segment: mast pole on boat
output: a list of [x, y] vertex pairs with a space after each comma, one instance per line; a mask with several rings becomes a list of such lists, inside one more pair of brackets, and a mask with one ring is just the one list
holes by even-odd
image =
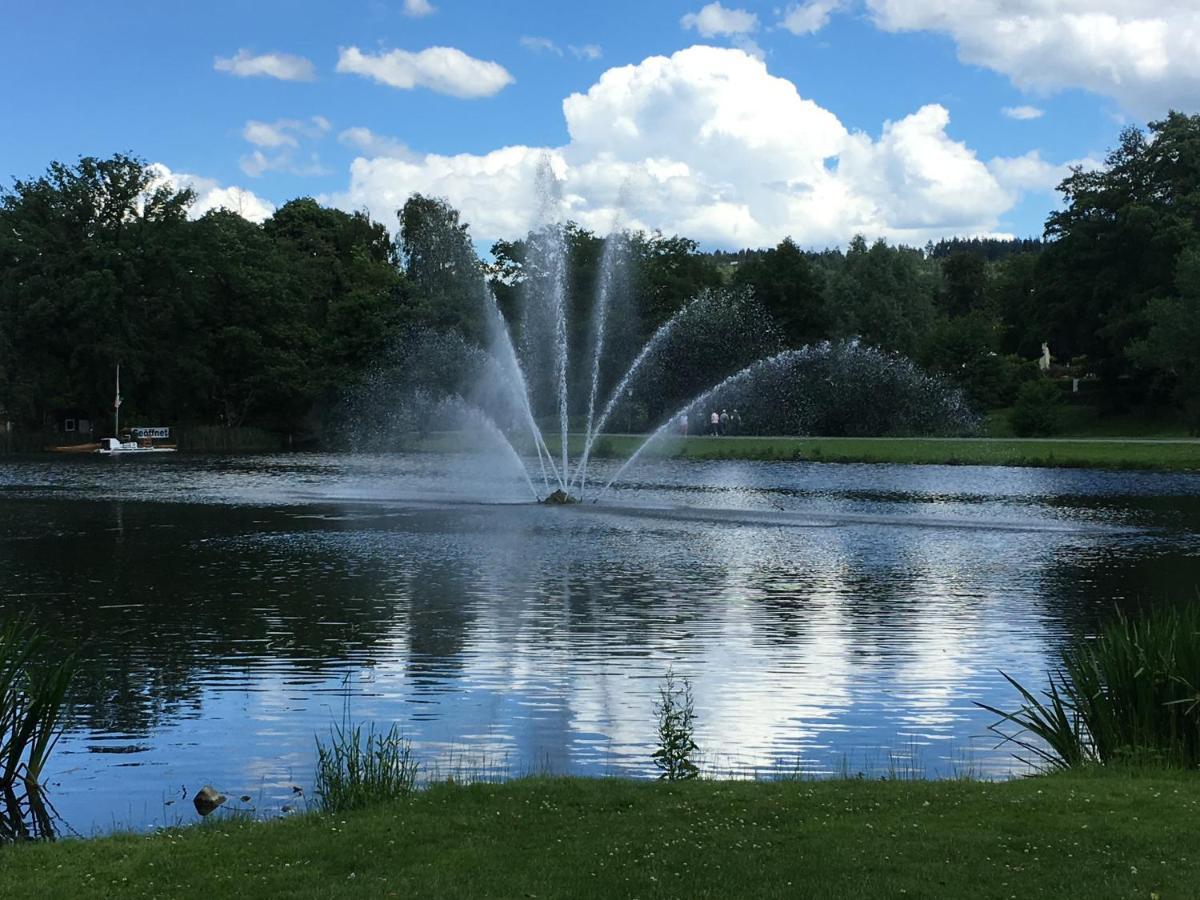
[[114, 436], [119, 439], [120, 432], [119, 429], [119, 411], [122, 400], [120, 392], [120, 367], [117, 363], [116, 370], [116, 390], [114, 404]]

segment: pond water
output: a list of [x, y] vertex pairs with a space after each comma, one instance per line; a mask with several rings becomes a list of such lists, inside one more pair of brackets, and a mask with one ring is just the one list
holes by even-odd
[[1069, 470], [649, 460], [598, 504], [551, 508], [529, 504], [526, 484], [468, 457], [292, 455], [143, 459], [0, 458], [0, 612], [31, 611], [59, 649], [76, 648], [81, 662], [69, 728], [49, 764], [49, 797], [67, 826], [83, 834], [193, 820], [190, 796], [206, 783], [264, 813], [302, 804], [312, 788], [315, 737], [348, 712], [355, 721], [400, 725], [431, 774], [514, 775], [535, 771], [651, 776], [656, 691], [669, 666], [693, 684], [704, 769], [722, 775], [921, 772], [944, 777], [963, 770], [1001, 777], [1019, 770], [975, 700], [1008, 707], [1016, 698], [999, 671], [1039, 686], [1063, 639], [1092, 627], [1115, 608], [1195, 595], [1200, 579], [1200, 476]]

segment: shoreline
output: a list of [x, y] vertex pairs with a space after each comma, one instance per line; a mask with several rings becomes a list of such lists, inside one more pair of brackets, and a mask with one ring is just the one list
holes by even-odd
[[[684, 436], [675, 435], [661, 438], [643, 452], [644, 458], [672, 458], [705, 461], [725, 460], [814, 462], [820, 463], [1032, 467], [1037, 468], [1092, 468], [1187, 472], [1200, 471], [1200, 439], [1173, 437], [1053, 437], [1031, 438], [993, 437], [894, 437]], [[460, 432], [435, 432], [393, 447], [390, 452], [456, 452], [471, 444]], [[613, 434], [598, 435], [592, 450], [592, 458], [617, 460], [629, 458], [648, 437], [644, 434]], [[293, 452], [261, 442], [256, 446], [188, 446], [181, 442], [180, 454], [250, 455]], [[0, 459], [26, 456], [62, 457], [44, 449], [26, 449], [0, 454]], [[569, 453], [576, 458], [583, 452], [584, 436], [576, 431], [569, 436]], [[552, 454], [558, 455], [560, 443], [556, 436], [547, 435], [546, 443]], [[341, 447], [324, 449], [309, 447], [302, 452], [352, 453]], [[515, 448], [533, 457], [533, 450], [518, 439]]]
[[[645, 457], [705, 460], [789, 461], [858, 464], [969, 465], [1053, 468], [1088, 468], [1133, 469], [1186, 472], [1200, 470], [1200, 439], [1169, 438], [1073, 437], [1022, 438], [964, 437], [871, 437], [867, 438], [740, 436], [668, 436], [645, 450]], [[647, 437], [643, 435], [605, 434], [596, 439], [593, 457], [615, 459], [628, 458]], [[582, 452], [582, 435], [572, 434], [569, 441], [572, 454]], [[559, 448], [556, 440], [546, 441], [553, 453]]]
[[218, 812], [201, 824], [144, 835], [130, 834], [1, 848], [0, 897], [221, 897], [312, 896], [533, 897], [598, 896], [662, 897], [897, 896], [955, 897], [1188, 896], [1200, 879], [1193, 824], [1200, 811], [1200, 778], [1195, 773], [1140, 769], [1060, 773], [1001, 782], [876, 780], [651, 782], [611, 778], [527, 778], [501, 783], [439, 783], [401, 799], [339, 814], [304, 813], [266, 822]]

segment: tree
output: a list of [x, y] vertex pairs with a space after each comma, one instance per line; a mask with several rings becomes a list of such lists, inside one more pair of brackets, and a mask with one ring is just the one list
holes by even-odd
[[446, 200], [413, 194], [398, 212], [400, 226], [400, 247], [406, 273], [418, 310], [418, 317], [427, 325], [443, 328], [456, 327], [476, 342], [484, 341], [486, 321], [482, 295], [484, 270], [473, 248], [467, 224], [459, 221], [459, 213]]
[[1149, 326], [1147, 336], [1132, 347], [1130, 357], [1145, 369], [1162, 374], [1173, 382], [1175, 397], [1186, 412], [1194, 430], [1200, 430], [1200, 357], [1197, 352], [1200, 347], [1200, 246], [1192, 246], [1181, 254], [1176, 277], [1177, 295], [1152, 299], [1147, 310]]
[[944, 279], [941, 300], [942, 306], [949, 315], [960, 316], [981, 311], [984, 305], [987, 279], [985, 262], [982, 256], [974, 253], [960, 252], [946, 258], [942, 263], [942, 270]]
[[839, 311], [838, 333], [845, 335], [856, 335], [869, 345], [897, 351], [907, 356], [916, 355], [922, 339], [932, 325], [934, 318], [933, 298], [935, 283], [933, 274], [927, 270], [921, 252], [905, 248], [890, 248], [881, 240], [869, 247], [860, 235], [850, 242], [842, 265], [828, 283], [828, 307]]
[[699, 295], [704, 289], [719, 287], [722, 282], [721, 275], [712, 260], [698, 252], [697, 241], [678, 236], [664, 236], [660, 231], [649, 234], [639, 232], [631, 236], [631, 252], [636, 272], [634, 286], [642, 319], [643, 338], [647, 338], [660, 325], [668, 319], [689, 300]]
[[1147, 305], [1152, 298], [1170, 296], [1181, 249], [1197, 241], [1200, 222], [1200, 117], [1171, 112], [1165, 120], [1149, 124], [1149, 135], [1134, 127], [1123, 131], [1118, 146], [1106, 158], [1106, 169], [1095, 171], [1076, 170], [1061, 185], [1066, 207], [1048, 217], [1046, 233], [1050, 241], [1037, 265], [1039, 313], [1045, 325], [1043, 340], [1049, 340], [1062, 357], [1088, 356], [1110, 388], [1108, 394], [1115, 397], [1118, 378], [1137, 376], [1126, 349], [1147, 335]]
[[55, 408], [72, 407], [90, 410], [94, 419], [110, 408], [114, 366], [122, 362], [134, 383], [143, 376], [157, 348], [149, 337], [151, 320], [167, 315], [179, 298], [171, 278], [173, 251], [180, 246], [192, 193], [161, 183], [156, 172], [139, 159], [120, 154], [109, 159], [83, 158], [72, 167], [55, 161], [41, 178], [16, 181], [12, 189], [0, 193], [0, 327], [11, 349], [0, 363], [5, 369], [6, 395], [0, 399], [17, 421], [40, 428]]
[[1058, 386], [1048, 378], [1041, 377], [1024, 383], [1018, 390], [1014, 407], [1010, 416], [1010, 423], [1014, 432], [1022, 437], [1049, 435], [1054, 433], [1059, 429], [1063, 407], [1061, 392]]
[[787, 342], [796, 346], [817, 341], [830, 336], [832, 322], [823, 291], [823, 280], [802, 251], [790, 238], [785, 238], [778, 246], [740, 264], [734, 276], [734, 283], [749, 287], [766, 310], [771, 314]]

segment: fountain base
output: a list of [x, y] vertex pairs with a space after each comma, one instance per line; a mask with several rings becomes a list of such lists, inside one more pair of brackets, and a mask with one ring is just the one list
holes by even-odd
[[552, 505], [565, 505], [579, 503], [579, 499], [572, 496], [562, 489], [557, 489], [539, 502], [543, 504]]

